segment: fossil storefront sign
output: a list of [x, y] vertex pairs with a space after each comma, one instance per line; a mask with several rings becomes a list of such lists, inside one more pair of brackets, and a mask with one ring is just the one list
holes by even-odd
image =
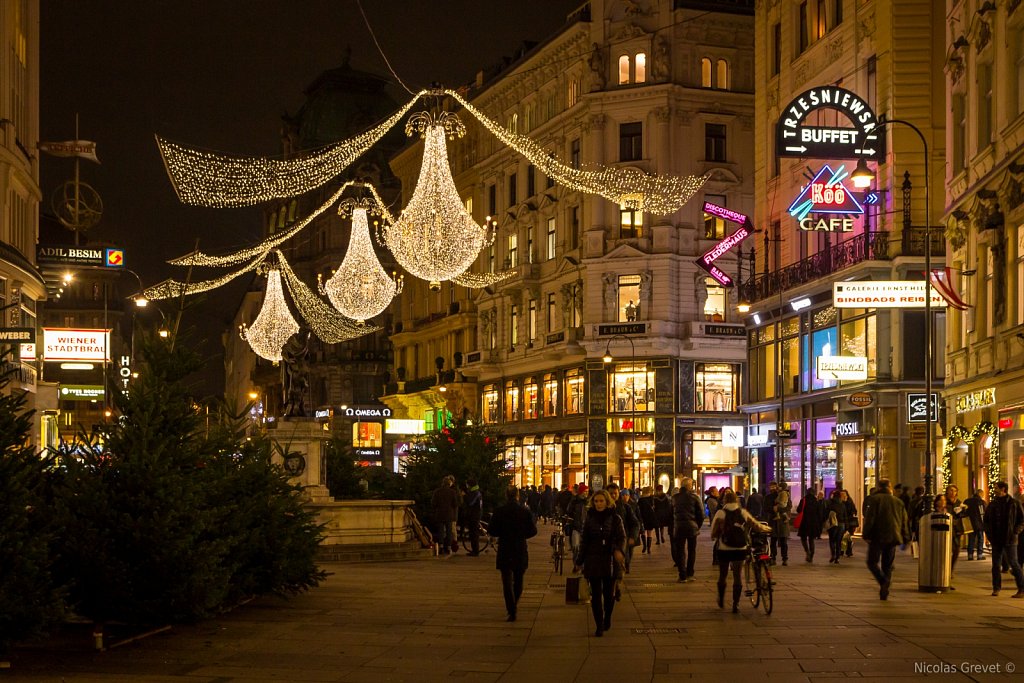
[[955, 408], [957, 413], [965, 413], [977, 410], [981, 408], [996, 404], [995, 393], [995, 387], [983, 389], [958, 396], [955, 401]]

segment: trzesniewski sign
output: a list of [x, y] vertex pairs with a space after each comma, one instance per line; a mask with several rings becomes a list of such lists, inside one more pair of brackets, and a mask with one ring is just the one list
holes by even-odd
[[125, 255], [124, 249], [116, 247], [106, 247], [94, 248], [69, 246], [37, 245], [37, 262], [41, 265], [59, 265], [110, 268], [123, 268]]
[[[925, 292], [927, 284], [925, 281], [859, 281], [855, 282], [833, 282], [833, 305], [837, 308], [925, 308]], [[931, 287], [931, 307], [946, 307], [948, 303]]]
[[[846, 159], [863, 158], [884, 162], [885, 150], [884, 137], [880, 132], [876, 115], [863, 99], [851, 91], [830, 85], [812, 88], [795, 97], [782, 111], [776, 129], [776, 156], [828, 159]], [[823, 109], [835, 110], [844, 116], [851, 125], [843, 126], [829, 126], [807, 125], [808, 115]]]
[[816, 362], [817, 377], [822, 380], [866, 380], [868, 373], [868, 361], [867, 357], [818, 356]]
[[43, 361], [84, 361], [101, 362], [109, 359], [108, 351], [109, 330], [85, 329], [65, 329], [43, 328], [44, 343], [43, 356]]

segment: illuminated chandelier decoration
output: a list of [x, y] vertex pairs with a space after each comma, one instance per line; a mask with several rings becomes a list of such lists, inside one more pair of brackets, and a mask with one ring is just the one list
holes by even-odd
[[265, 359], [276, 362], [281, 361], [283, 348], [286, 342], [299, 331], [299, 326], [292, 316], [284, 297], [280, 272], [277, 267], [270, 266], [267, 273], [267, 284], [262, 309], [251, 326], [240, 325], [239, 331], [241, 338], [245, 340], [256, 354]]
[[381, 124], [349, 139], [331, 145], [318, 152], [295, 159], [281, 160], [232, 156], [187, 147], [156, 136], [157, 144], [173, 186], [182, 203], [202, 206], [221, 207], [250, 206], [261, 202], [300, 195], [318, 187], [336, 177], [353, 162], [367, 151], [401, 120], [418, 100], [422, 92]]
[[341, 264], [328, 281], [320, 286], [320, 290], [342, 314], [361, 323], [382, 313], [402, 289], [403, 279], [393, 273], [390, 277], [380, 263], [374, 250], [369, 230], [367, 205], [347, 200], [339, 206], [338, 214], [351, 216], [350, 244]]
[[317, 337], [327, 343], [339, 343], [382, 330], [380, 326], [361, 324], [347, 318], [329, 306], [304, 284], [294, 272], [283, 255], [277, 252], [281, 271], [290, 296], [303, 319]]
[[438, 289], [441, 281], [450, 280], [467, 271], [482, 249], [493, 241], [494, 233], [490, 224], [478, 225], [467, 211], [456, 189], [447, 157], [445, 138], [465, 135], [465, 127], [457, 117], [447, 112], [436, 115], [419, 111], [410, 117], [406, 125], [406, 135], [420, 133], [424, 140], [423, 159], [418, 180], [410, 201], [396, 222], [382, 225], [380, 236], [400, 265], [413, 275], [429, 282], [432, 289]]
[[689, 176], [649, 175], [635, 169], [620, 169], [601, 167], [597, 170], [582, 170], [573, 168], [558, 161], [546, 150], [531, 138], [511, 132], [486, 116], [455, 91], [443, 90], [443, 94], [449, 95], [503, 143], [527, 159], [549, 178], [562, 185], [576, 191], [599, 195], [627, 208], [644, 211], [659, 215], [668, 215], [678, 210], [691, 199], [707, 180], [708, 176]]

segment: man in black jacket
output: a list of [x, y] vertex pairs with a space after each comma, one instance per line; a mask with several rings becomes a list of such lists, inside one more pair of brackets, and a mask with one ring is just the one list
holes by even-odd
[[698, 533], [705, 519], [703, 505], [700, 499], [693, 491], [694, 481], [690, 478], [683, 478], [680, 483], [680, 491], [673, 496], [673, 540], [674, 560], [678, 569], [679, 582], [694, 582], [695, 555]]
[[496, 565], [501, 573], [504, 599], [508, 615], [507, 621], [516, 621], [518, 601], [522, 593], [525, 572], [528, 567], [528, 549], [527, 540], [537, 534], [537, 529], [532, 513], [519, 503], [519, 490], [511, 485], [506, 492], [507, 502], [493, 513], [489, 527], [489, 534], [498, 539], [498, 545]]
[[1024, 598], [1024, 578], [1017, 556], [1018, 535], [1024, 530], [1024, 510], [1019, 502], [1009, 496], [1007, 483], [1000, 481], [994, 485], [995, 496], [989, 504], [984, 520], [985, 530], [991, 545], [992, 575], [993, 596], [997, 596], [1001, 589], [1001, 563], [1007, 563], [1016, 582], [1017, 591], [1012, 598]]

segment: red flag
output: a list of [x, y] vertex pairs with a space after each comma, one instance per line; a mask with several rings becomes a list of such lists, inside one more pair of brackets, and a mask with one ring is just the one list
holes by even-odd
[[958, 310], [965, 310], [971, 306], [964, 302], [960, 297], [953, 285], [952, 269], [948, 267], [941, 270], [932, 270], [930, 276], [930, 281], [933, 288], [939, 293], [949, 306]]

